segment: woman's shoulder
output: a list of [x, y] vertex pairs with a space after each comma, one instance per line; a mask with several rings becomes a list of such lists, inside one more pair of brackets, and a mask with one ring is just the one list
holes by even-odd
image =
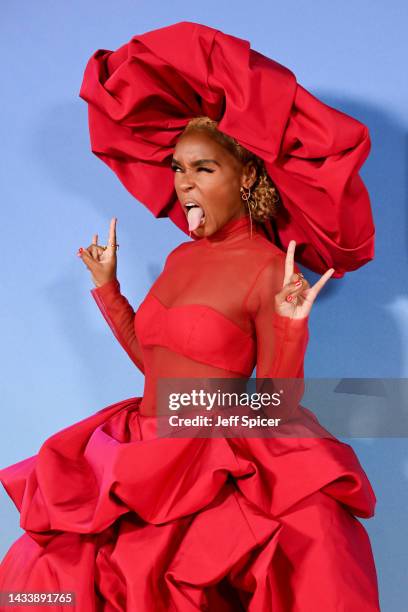
[[[285, 263], [287, 254], [286, 251], [279, 247], [264, 236], [258, 235], [256, 240], [254, 240], [252, 249], [254, 254], [253, 259], [255, 265], [254, 267], [266, 277], [272, 277], [277, 274], [282, 274], [285, 267]], [[297, 273], [301, 271], [297, 262], [294, 262], [294, 271]]]
[[286, 255], [284, 251], [271, 241], [263, 235], [257, 234], [255, 238], [249, 242], [249, 248], [254, 259], [254, 260], [264, 264], [268, 261], [276, 257], [285, 258]]
[[192, 248], [194, 247], [195, 243], [192, 241], [185, 241], [176, 246], [175, 248], [170, 251], [166, 258], [166, 260], [165, 264], [167, 264], [171, 260], [175, 259], [179, 256], [181, 256]]

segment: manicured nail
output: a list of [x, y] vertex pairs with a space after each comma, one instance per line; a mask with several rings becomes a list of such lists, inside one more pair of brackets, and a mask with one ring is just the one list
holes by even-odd
[[302, 281], [300, 279], [299, 281], [295, 282], [295, 287], [301, 286], [302, 285]]
[[293, 299], [291, 295], [288, 295], [286, 298], [286, 300], [290, 302], [291, 300], [292, 302], [292, 298]]

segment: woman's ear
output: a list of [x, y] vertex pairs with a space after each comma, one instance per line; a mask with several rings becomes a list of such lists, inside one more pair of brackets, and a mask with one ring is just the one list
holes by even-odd
[[256, 180], [257, 176], [257, 170], [254, 162], [251, 161], [244, 165], [242, 176], [242, 186], [247, 189], [252, 187]]

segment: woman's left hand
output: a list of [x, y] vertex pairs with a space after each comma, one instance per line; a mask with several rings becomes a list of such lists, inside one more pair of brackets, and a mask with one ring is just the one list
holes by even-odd
[[315, 284], [311, 287], [306, 279], [294, 272], [294, 256], [296, 245], [296, 240], [291, 240], [288, 246], [285, 263], [285, 271], [282, 289], [275, 295], [275, 309], [278, 314], [295, 319], [299, 319], [307, 317], [310, 313], [313, 303], [319, 292], [335, 271], [334, 268], [328, 269]]

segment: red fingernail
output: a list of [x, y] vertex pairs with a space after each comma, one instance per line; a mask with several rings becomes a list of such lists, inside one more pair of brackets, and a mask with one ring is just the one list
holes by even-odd
[[292, 302], [292, 296], [290, 295], [289, 294], [286, 298], [286, 300], [290, 302], [291, 300]]
[[82, 253], [83, 249], [81, 246], [79, 249], [79, 253]]
[[301, 284], [302, 286], [302, 281], [297, 281], [295, 284], [296, 287], [300, 286]]

